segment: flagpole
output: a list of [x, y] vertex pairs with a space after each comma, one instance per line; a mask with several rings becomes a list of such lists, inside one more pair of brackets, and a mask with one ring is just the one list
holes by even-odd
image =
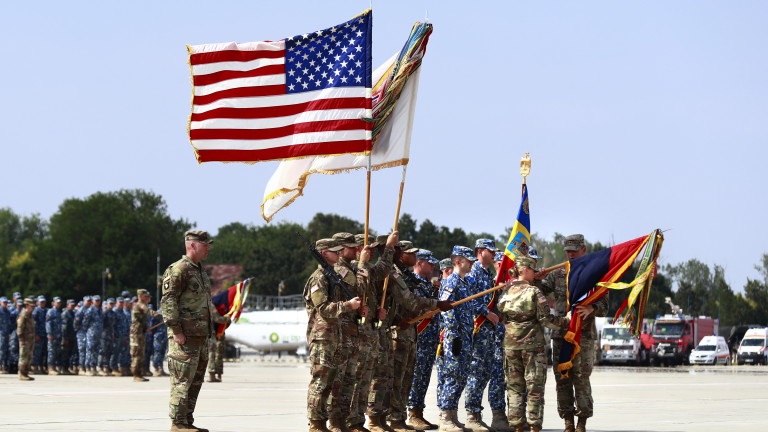
[[[363, 250], [367, 249], [368, 243], [370, 211], [370, 200], [372, 160], [372, 149], [368, 156], [368, 162], [366, 172], [366, 203], [364, 229], [364, 239]], [[363, 289], [361, 299], [362, 306], [366, 306], [367, 302], [366, 289]], [[359, 320], [359, 325], [364, 325], [367, 317], [363, 316]]]
[[[407, 164], [403, 164], [402, 176], [399, 191], [395, 217], [393, 225], [393, 232], [397, 231], [402, 200], [407, 169]], [[382, 296], [380, 304], [380, 309], [384, 309], [386, 298], [386, 296], [390, 277], [389, 273], [385, 278], [383, 287]], [[375, 324], [377, 328], [381, 326], [381, 322], [377, 320]]]

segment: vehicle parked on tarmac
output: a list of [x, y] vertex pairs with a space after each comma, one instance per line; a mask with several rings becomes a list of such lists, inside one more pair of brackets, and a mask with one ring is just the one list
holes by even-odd
[[760, 364], [764, 365], [768, 364], [768, 328], [754, 328], [747, 330], [737, 351], [737, 362], [739, 365], [746, 364]]
[[664, 363], [668, 365], [674, 365], [688, 363], [692, 351], [706, 335], [713, 335], [718, 333], [719, 327], [719, 320], [704, 316], [696, 317], [680, 314], [676, 315], [669, 314], [657, 317], [652, 334], [654, 340], [651, 355], [651, 363], [656, 364]]
[[720, 336], [705, 336], [697, 346], [691, 353], [689, 357], [690, 364], [714, 365], [719, 364], [730, 365], [730, 351], [724, 337]]
[[644, 319], [642, 331], [640, 336], [631, 333], [629, 328], [621, 324], [606, 324], [602, 327], [600, 341], [600, 364], [616, 363], [640, 365], [648, 365], [653, 342], [650, 332], [654, 320], [648, 319]]

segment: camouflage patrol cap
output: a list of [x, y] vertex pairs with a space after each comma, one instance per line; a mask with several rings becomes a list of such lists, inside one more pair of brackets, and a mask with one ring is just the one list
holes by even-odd
[[416, 251], [416, 256], [417, 260], [422, 260], [427, 261], [432, 264], [437, 264], [440, 262], [432, 255], [434, 254], [430, 251], [425, 249], [419, 249], [417, 253]]
[[13, 296], [14, 299], [21, 298], [22, 296], [20, 292], [15, 292], [14, 291]]
[[326, 250], [336, 252], [343, 250], [344, 248], [339, 242], [331, 238], [326, 238], [315, 241], [315, 247], [318, 251], [322, 251]]
[[93, 295], [92, 298], [93, 301], [97, 301], [95, 300], [101, 301], [101, 299], [100, 295]]
[[419, 249], [414, 247], [412, 242], [403, 240], [404, 241], [399, 241], [396, 246], [398, 248], [404, 253], [414, 253], [418, 252]]
[[504, 254], [505, 253], [500, 251], [495, 253], [494, 260], [495, 262], [499, 262], [503, 260]]
[[74, 299], [67, 299], [66, 304], [69, 305], [75, 305], [76, 303]]
[[53, 303], [60, 302], [61, 302], [61, 298], [57, 296], [55, 296], [52, 300]]
[[[364, 245], [365, 234], [357, 234], [354, 236], [357, 246], [361, 246]], [[368, 237], [368, 245], [372, 245], [375, 241], [375, 237], [374, 236], [369, 234]]]
[[136, 303], [138, 300], [139, 299], [135, 296], [133, 296], [130, 300], [131, 303]]
[[537, 260], [542, 258], [539, 254], [538, 256], [537, 250], [533, 247], [530, 247], [528, 251], [528, 256]]
[[495, 244], [495, 241], [491, 239], [486, 239], [480, 238], [482, 239], [477, 239], [475, 245], [475, 250], [483, 248], [495, 252], [499, 251]]
[[88, 301], [92, 300], [91, 296], [87, 296], [87, 295], [83, 297], [83, 301]]
[[448, 268], [453, 268], [453, 264], [451, 258], [446, 258], [440, 261], [440, 270], [442, 271]]
[[566, 237], [563, 242], [565, 251], [577, 251], [581, 250], [581, 248], [585, 247], [585, 240], [583, 234], [574, 234]]
[[113, 298], [108, 298], [106, 302], [108, 304], [115, 304], [115, 299]]
[[477, 259], [472, 249], [465, 246], [455, 245], [453, 248], [451, 256], [452, 258], [455, 256], [460, 256], [466, 258], [471, 261], [476, 261]]
[[332, 239], [337, 241], [341, 246], [348, 247], [357, 247], [358, 245], [355, 235], [345, 232], [340, 232], [333, 235]]
[[24, 299], [24, 305], [27, 305], [34, 306], [35, 304], [34, 300], [29, 298], [25, 298], [27, 299]]
[[138, 289], [137, 292], [137, 296], [146, 295], [150, 295], [149, 291], [145, 289]]
[[527, 267], [533, 269], [534, 269], [537, 263], [536, 259], [529, 256], [518, 256], [515, 260], [515, 265], [518, 267]]
[[126, 297], [130, 297], [130, 292], [126, 290], [125, 290], [121, 292], [121, 297], [126, 298]]
[[196, 241], [205, 244], [212, 244], [214, 241], [210, 236], [207, 231], [191, 230], [184, 233], [185, 241]]
[[77, 304], [77, 306], [78, 306], [82, 307], [84, 304], [84, 302], [83, 301], [79, 301]]
[[124, 297], [121, 296], [116, 298], [116, 303], [123, 303], [124, 301]]
[[46, 300], [45, 296], [41, 295], [37, 297], [37, 301], [40, 301], [45, 302]]
[[15, 303], [18, 307], [18, 305], [22, 305], [24, 304], [24, 300], [20, 299], [22, 298], [17, 298], [19, 299], [16, 299], [16, 303]]
[[0, 297], [0, 302], [2, 302], [6, 303], [10, 300], [4, 296], [2, 297]]
[[386, 235], [382, 235], [376, 236], [376, 237], [374, 242], [370, 244], [370, 246], [375, 247], [386, 245], [389, 236], [385, 234]]

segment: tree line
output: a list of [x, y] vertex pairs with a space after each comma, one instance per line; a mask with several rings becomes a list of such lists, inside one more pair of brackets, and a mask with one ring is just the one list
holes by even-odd
[[[139, 189], [96, 193], [82, 199], [66, 199], [48, 221], [38, 215], [22, 216], [7, 208], [0, 208], [0, 292], [7, 296], [18, 290], [24, 295], [61, 296], [65, 298], [78, 298], [88, 294], [101, 293], [104, 285], [108, 296], [116, 296], [120, 291], [147, 288], [153, 293], [157, 283], [158, 255], [160, 259], [160, 273], [184, 253], [183, 233], [195, 225], [187, 219], [174, 219], [169, 216], [166, 203], [160, 195]], [[361, 222], [334, 214], [317, 213], [306, 225], [284, 222], [260, 226], [236, 222], [220, 227], [216, 234], [216, 242], [206, 262], [242, 264], [245, 277], [254, 277], [251, 289], [253, 294], [276, 295], [282, 281], [285, 287], [283, 294], [301, 294], [305, 282], [316, 266], [297, 232], [312, 241], [339, 232], [361, 233], [365, 229]], [[657, 271], [646, 312], [646, 318], [671, 311], [664, 298], [669, 297], [688, 314], [719, 317], [722, 325], [755, 324], [765, 325], [768, 321], [768, 252], [759, 258], [756, 267], [763, 280], [748, 280], [741, 293], [735, 293], [726, 281], [724, 268], [716, 264], [710, 267], [694, 258], [682, 263], [665, 265]], [[436, 225], [428, 219], [420, 221], [405, 213], [398, 223], [401, 239], [410, 240], [418, 247], [431, 250], [437, 257], [448, 257], [454, 244], [473, 246], [476, 238], [494, 238], [500, 248], [508, 241], [509, 230], [500, 234], [466, 232], [462, 229]], [[556, 233], [550, 240], [534, 234], [532, 241], [542, 258], [539, 265], [550, 266], [566, 260], [562, 245], [564, 234]], [[610, 311], [615, 311], [628, 295], [623, 291], [615, 291], [610, 294]], [[586, 244], [589, 253], [607, 246], [598, 242]], [[631, 268], [623, 280], [629, 281], [636, 272]]]

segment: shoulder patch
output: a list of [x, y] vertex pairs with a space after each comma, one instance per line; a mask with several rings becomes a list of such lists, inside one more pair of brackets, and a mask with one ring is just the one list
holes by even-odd
[[538, 302], [541, 303], [545, 303], [547, 302], [547, 298], [542, 296], [542, 297], [539, 298]]
[[348, 271], [348, 269], [344, 268], [342, 268], [339, 273], [342, 277], [345, 277], [347, 275]]
[[166, 282], [170, 280], [171, 278], [170, 274], [169, 276], [165, 277], [163, 280], [163, 282]]
[[310, 292], [311, 294], [315, 292], [319, 289], [319, 286], [316, 284], [311, 287]]
[[391, 275], [393, 275], [393, 277], [397, 279], [398, 278], [400, 278], [400, 274], [396, 272], [395, 272]]

